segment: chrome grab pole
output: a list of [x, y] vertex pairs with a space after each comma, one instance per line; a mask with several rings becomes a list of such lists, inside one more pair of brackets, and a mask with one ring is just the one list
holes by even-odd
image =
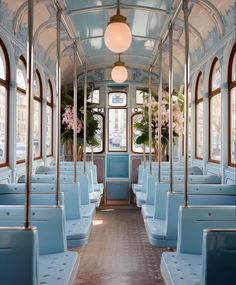
[[[144, 165], [144, 169], [146, 169], [146, 146], [144, 141], [143, 148], [143, 153]], [[144, 94], [145, 94], [143, 91], [143, 109], [145, 109], [145, 105], [146, 99]]]
[[56, 54], [57, 58], [56, 75], [57, 96], [57, 139], [56, 160], [56, 205], [59, 206], [60, 204], [59, 198], [60, 186], [60, 145], [61, 139], [60, 141], [61, 123], [61, 65], [61, 53], [60, 55], [61, 49], [61, 45], [60, 47], [61, 39], [61, 13], [62, 13], [60, 9], [58, 9], [57, 14], [57, 37]]
[[173, 30], [172, 23], [169, 27], [169, 151], [170, 171], [170, 192], [174, 191], [173, 190], [173, 103], [172, 105], [173, 97], [172, 99], [173, 91]]
[[34, 1], [32, 0], [28, 0], [28, 31], [27, 54], [27, 90], [28, 108], [27, 137], [27, 146], [26, 169], [26, 193], [25, 216], [25, 228], [30, 228], [30, 217], [31, 197], [31, 185], [32, 163], [32, 141], [33, 135], [32, 131], [33, 126], [32, 122], [33, 122], [32, 118], [33, 112], [33, 33]]
[[[93, 164], [94, 162], [94, 158], [93, 145], [91, 145], [91, 160]], [[93, 84], [91, 84], [91, 102], [93, 105]]]
[[84, 174], [86, 174], [86, 154], [87, 140], [86, 142], [87, 136], [87, 69], [85, 65], [85, 70], [84, 87], [84, 139], [83, 137], [84, 141]]
[[149, 101], [148, 116], [149, 114], [148, 118], [149, 132], [149, 166], [150, 174], [152, 174], [152, 126], [151, 128], [152, 120], [152, 108], [151, 103], [152, 103], [151, 86], [151, 72], [149, 72], [149, 88], [148, 86], [149, 92], [148, 90], [149, 94]]
[[74, 138], [74, 143], [73, 145], [74, 149], [73, 153], [74, 161], [74, 183], [78, 182], [77, 181], [77, 144], [77, 59], [76, 46], [76, 42], [74, 42], [74, 130], [73, 134]]
[[161, 145], [162, 147], [161, 140], [161, 117], [162, 113], [161, 109], [162, 103], [162, 40], [160, 41], [159, 50], [159, 79], [158, 104], [158, 181], [160, 184], [161, 180], [161, 163], [162, 159], [161, 154]]
[[185, 124], [184, 148], [184, 200], [184, 206], [187, 207], [188, 205], [188, 97], [189, 77], [189, 33], [188, 12], [188, 0], [184, 0], [183, 2], [184, 22], [185, 46], [185, 75], [184, 86], [185, 106], [185, 116], [184, 120]]

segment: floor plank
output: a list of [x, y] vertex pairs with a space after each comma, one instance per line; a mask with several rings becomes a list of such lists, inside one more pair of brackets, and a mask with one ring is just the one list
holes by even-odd
[[160, 274], [160, 262], [161, 254], [165, 249], [161, 249], [150, 245], [147, 238], [140, 210], [136, 209], [121, 209], [104, 209], [97, 211], [91, 236], [88, 245], [77, 250], [81, 256], [81, 261], [78, 274], [74, 284], [79, 285], [163, 285], [164, 283]]

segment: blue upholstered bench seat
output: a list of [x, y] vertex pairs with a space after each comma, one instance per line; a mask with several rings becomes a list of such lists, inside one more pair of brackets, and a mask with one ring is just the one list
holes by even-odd
[[142, 204], [146, 203], [147, 197], [147, 193], [141, 192], [137, 192], [136, 195], [136, 203], [137, 207], [141, 207], [142, 205]]
[[167, 252], [163, 252], [161, 260], [161, 273], [164, 279], [166, 285], [204, 285], [201, 283], [202, 271], [202, 255], [198, 254], [186, 254]]
[[144, 219], [148, 218], [152, 218], [154, 217], [155, 207], [154, 205], [144, 204], [141, 207], [141, 212]]
[[77, 252], [68, 251], [66, 252], [58, 253], [54, 254], [44, 255], [39, 256], [38, 269], [38, 280], [39, 280], [38, 284], [57, 285], [72, 285], [74, 280], [76, 276], [79, 265], [79, 258]]
[[135, 195], [136, 193], [137, 192], [138, 192], [142, 190], [142, 184], [138, 184], [134, 183], [132, 185], [132, 190]]
[[[160, 219], [152, 218], [147, 218], [145, 221], [145, 226], [148, 237], [151, 244], [157, 246], [176, 246], [177, 240], [178, 221], [178, 217], [179, 207], [183, 205], [184, 199], [184, 193], [172, 193], [168, 192], [167, 195], [166, 213], [165, 218], [158, 218]], [[226, 195], [196, 195], [192, 194], [194, 195], [189, 195], [189, 203], [192, 205], [236, 205], [236, 196]], [[159, 235], [162, 233], [162, 236]]]
[[79, 219], [71, 220], [66, 221], [65, 229], [67, 238], [67, 243], [69, 247], [73, 247], [80, 246], [87, 244], [91, 232], [92, 226], [92, 220], [89, 218], [83, 218]]
[[95, 203], [96, 207], [99, 207], [100, 205], [101, 200], [101, 196], [99, 192], [90, 192], [89, 195], [90, 203]]
[[215, 207], [203, 206], [192, 207], [180, 207], [179, 212], [178, 235], [177, 251], [174, 253], [167, 252], [163, 253], [161, 260], [161, 272], [166, 284], [167, 285], [219, 285], [223, 284], [232, 285], [236, 283], [235, 267], [236, 265], [236, 231], [235, 227], [236, 221], [236, 206], [220, 206]]
[[84, 205], [80, 205], [82, 217], [89, 218], [94, 218], [96, 211], [96, 207], [95, 203], [89, 203], [91, 204]]

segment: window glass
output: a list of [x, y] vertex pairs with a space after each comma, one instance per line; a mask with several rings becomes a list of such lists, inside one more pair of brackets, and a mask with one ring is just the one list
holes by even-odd
[[127, 105], [127, 94], [124, 92], [111, 92], [108, 94], [109, 98], [109, 106], [116, 107], [123, 107]]
[[220, 161], [221, 157], [221, 95], [220, 93], [210, 98], [210, 148], [210, 159]]
[[22, 59], [19, 59], [18, 65], [17, 68], [17, 87], [22, 89], [25, 90], [26, 90], [26, 80], [27, 82], [26, 77], [27, 79], [26, 74], [26, 67]]
[[143, 98], [148, 96], [148, 93], [140, 89], [136, 89], [136, 104], [143, 104], [144, 100], [145, 99]]
[[126, 109], [121, 109], [117, 108], [115, 109], [109, 109], [109, 151], [126, 151], [127, 149], [127, 139], [126, 135], [127, 131], [126, 126], [127, 128], [127, 114]]
[[4, 80], [6, 80], [6, 65], [5, 56], [2, 48], [0, 44], [0, 78]]
[[34, 100], [34, 117], [33, 134], [33, 156], [36, 157], [40, 157], [41, 155], [41, 103], [38, 101]]
[[196, 155], [198, 158], [202, 158], [203, 156], [203, 101], [201, 101], [201, 102], [197, 104], [197, 108], [196, 109], [197, 113], [196, 118], [196, 131], [197, 129], [196, 136], [197, 150]]
[[95, 104], [99, 104], [100, 93], [100, 89], [94, 89], [91, 93], [89, 97], [88, 102]]
[[201, 74], [198, 80], [197, 93], [197, 99], [199, 99], [203, 98], [203, 79]]
[[34, 90], [34, 96], [40, 98], [41, 96], [40, 83], [37, 71], [34, 76], [34, 80], [33, 84]]
[[[103, 151], [103, 134], [104, 136], [103, 127], [103, 120], [104, 120], [102, 115], [100, 114], [94, 114], [95, 119], [98, 121], [98, 130], [95, 136], [96, 139], [99, 144], [98, 145], [93, 147], [93, 152], [95, 153], [99, 153]], [[86, 148], [86, 152], [91, 152], [91, 148], [90, 146]]]
[[236, 81], [236, 52], [234, 52], [234, 56], [232, 64], [232, 74], [231, 79], [232, 81]]
[[231, 107], [230, 114], [230, 123], [231, 121], [230, 130], [230, 141], [231, 145], [230, 150], [230, 155], [231, 161], [229, 162], [236, 164], [236, 87], [235, 87], [231, 89], [230, 94], [230, 109]]
[[7, 132], [7, 111], [6, 113], [7, 107], [7, 89], [3, 86], [0, 85], [0, 164], [6, 162], [6, 150]]
[[136, 139], [141, 135], [141, 131], [134, 127], [134, 124], [141, 121], [142, 117], [142, 114], [134, 114], [132, 117], [132, 122], [131, 120], [132, 126], [132, 151], [134, 152], [143, 153], [143, 145], [139, 144], [136, 143]]
[[51, 107], [47, 105], [46, 108], [46, 153], [47, 155], [51, 155], [52, 153], [52, 146], [53, 148], [52, 143], [52, 109]]
[[52, 92], [51, 87], [49, 82], [48, 81], [47, 88], [47, 101], [48, 103], [52, 103]]
[[213, 69], [212, 78], [212, 84], [211, 91], [213, 91], [219, 88], [220, 88], [221, 84], [221, 73], [220, 64], [218, 60], [217, 60], [214, 65]]
[[24, 160], [26, 156], [26, 152], [27, 132], [27, 103], [26, 94], [19, 91], [17, 91], [17, 107], [16, 120], [17, 124], [16, 129], [16, 160]]

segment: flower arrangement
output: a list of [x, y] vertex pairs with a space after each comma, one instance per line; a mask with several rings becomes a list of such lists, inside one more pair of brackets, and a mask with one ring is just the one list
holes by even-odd
[[[173, 101], [173, 136], [174, 144], [176, 138], [182, 134], [183, 130], [183, 118], [184, 98], [182, 93], [174, 92], [173, 97], [172, 95]], [[162, 94], [161, 111], [161, 140], [162, 146], [166, 147], [169, 141], [169, 97], [168, 90], [163, 90]], [[149, 139], [148, 126], [149, 122], [148, 118], [149, 110], [149, 103], [146, 98], [143, 105], [142, 112], [142, 117], [140, 121], [135, 123], [134, 126], [141, 134], [137, 137], [135, 141], [138, 144], [149, 145]], [[153, 143], [152, 145], [156, 154], [158, 151], [157, 147], [158, 133], [158, 94], [152, 94], [151, 111], [151, 119], [152, 139]]]
[[[74, 116], [73, 97], [73, 91], [68, 91], [67, 93], [62, 95], [62, 106], [61, 104], [62, 122], [61, 135], [62, 143], [68, 143], [72, 149], [72, 145], [74, 133]], [[95, 113], [93, 109], [94, 106], [91, 103], [87, 102], [87, 122], [86, 129], [87, 133], [86, 138], [87, 144], [90, 146], [95, 146], [100, 145], [96, 139], [96, 134], [99, 128], [98, 123], [94, 115]], [[77, 142], [78, 152], [82, 152], [83, 148], [84, 130], [84, 124], [83, 120], [84, 114], [84, 107], [83, 102], [84, 104], [83, 94], [84, 94], [83, 90], [78, 90], [77, 109]], [[90, 93], [91, 92], [87, 92], [89, 97]]]

